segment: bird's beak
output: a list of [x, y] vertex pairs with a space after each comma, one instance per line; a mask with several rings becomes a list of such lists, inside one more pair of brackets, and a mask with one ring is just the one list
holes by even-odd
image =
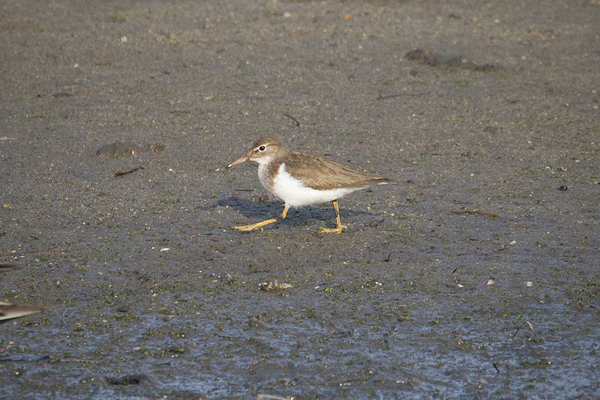
[[240, 158], [227, 166], [227, 168], [230, 168], [245, 162], [249, 160], [249, 155], [248, 157], [247, 155]]

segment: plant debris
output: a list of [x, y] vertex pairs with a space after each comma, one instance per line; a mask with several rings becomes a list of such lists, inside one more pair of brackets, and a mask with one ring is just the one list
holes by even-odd
[[462, 214], [475, 215], [479, 215], [488, 216], [494, 218], [498, 218], [501, 216], [498, 214], [487, 212], [478, 211], [464, 210], [460, 210], [458, 211], [453, 211], [452, 214]]
[[142, 166], [139, 166], [127, 171], [120, 171], [114, 174], [113, 178], [114, 178], [130, 174], [136, 171], [146, 169]]
[[264, 282], [260, 284], [259, 285], [260, 289], [267, 292], [279, 290], [289, 289], [293, 287], [291, 284], [283, 283], [279, 284], [276, 280], [271, 282]]
[[447, 56], [439, 55], [435, 53], [418, 48], [407, 53], [405, 57], [410, 60], [415, 60], [422, 61], [429, 65], [437, 67], [447, 67], [474, 70], [474, 71], [491, 72], [505, 70], [505, 68], [500, 66], [489, 64], [477, 64], [473, 62], [461, 55], [455, 56]]

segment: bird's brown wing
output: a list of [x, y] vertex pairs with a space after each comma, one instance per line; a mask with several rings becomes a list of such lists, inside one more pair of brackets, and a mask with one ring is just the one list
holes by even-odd
[[389, 179], [356, 171], [345, 166], [325, 158], [295, 151], [291, 151], [289, 160], [286, 163], [286, 170], [291, 174], [302, 181], [307, 186], [317, 190], [337, 188], [361, 188], [369, 185], [382, 184], [396, 184]]

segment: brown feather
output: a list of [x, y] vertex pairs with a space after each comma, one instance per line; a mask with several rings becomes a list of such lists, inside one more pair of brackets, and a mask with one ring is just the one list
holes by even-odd
[[[321, 190], [339, 188], [359, 188], [371, 185], [380, 184], [396, 184], [389, 179], [357, 171], [328, 159], [297, 151], [290, 151], [286, 160], [286, 170], [293, 176], [302, 181], [307, 186], [317, 190]], [[276, 168], [284, 161], [278, 160]]]

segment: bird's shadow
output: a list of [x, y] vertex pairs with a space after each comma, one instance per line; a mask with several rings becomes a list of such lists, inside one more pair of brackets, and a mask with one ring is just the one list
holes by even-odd
[[[217, 201], [214, 207], [227, 207], [232, 208], [250, 220], [243, 222], [248, 224], [280, 216], [284, 209], [284, 202], [278, 201], [254, 202], [248, 199], [243, 199], [238, 197], [228, 196]], [[306, 206], [298, 208], [290, 208], [286, 218], [278, 223], [292, 226], [295, 225], [310, 225], [317, 223], [335, 224], [335, 210], [330, 202], [328, 206]], [[340, 206], [340, 215], [343, 224], [345, 217], [368, 215], [372, 215], [372, 213], [345, 209]]]

